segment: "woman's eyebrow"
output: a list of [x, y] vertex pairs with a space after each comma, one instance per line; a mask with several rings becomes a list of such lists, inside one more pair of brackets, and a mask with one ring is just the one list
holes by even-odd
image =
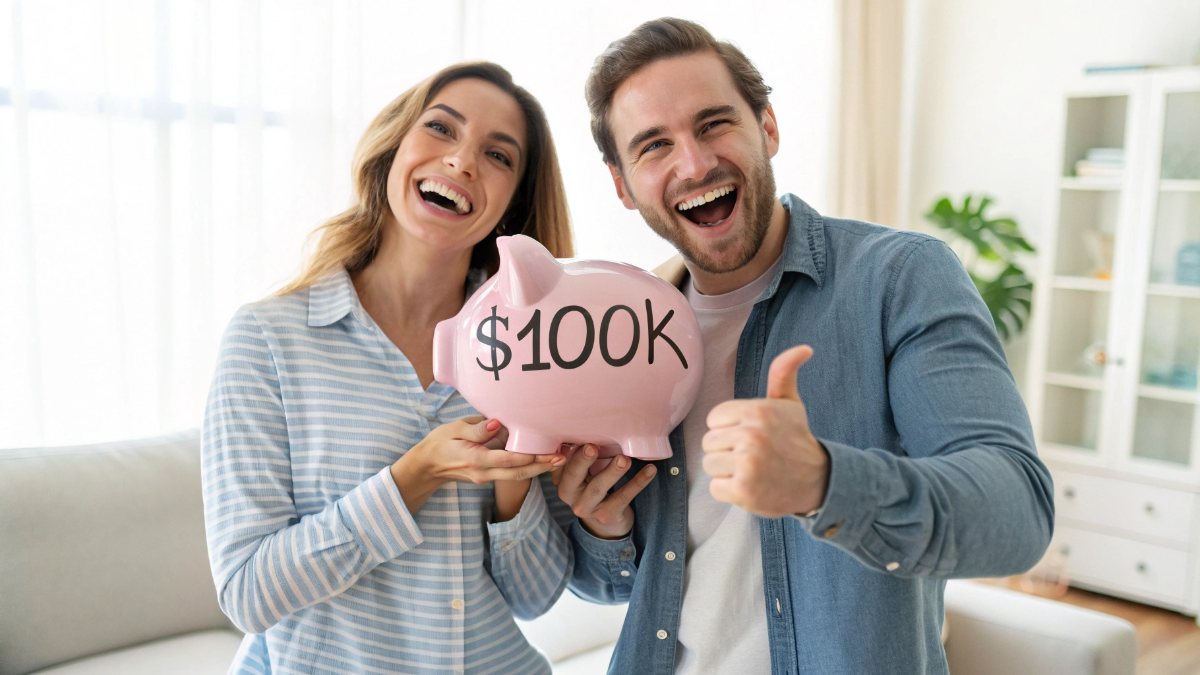
[[[487, 135], [494, 140], [508, 144], [514, 147], [518, 154], [522, 153], [522, 148], [519, 142], [512, 136], [504, 132], [494, 131]], [[463, 124], [467, 123], [466, 117], [450, 106], [443, 103], [438, 103], [431, 106], [429, 109], [438, 109], [445, 112]]]

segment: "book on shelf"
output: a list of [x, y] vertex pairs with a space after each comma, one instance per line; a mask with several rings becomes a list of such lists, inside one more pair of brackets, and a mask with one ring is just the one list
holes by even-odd
[[1084, 71], [1085, 75], [1139, 72], [1156, 68], [1163, 67], [1158, 64], [1132, 62], [1128, 63], [1112, 63], [1090, 64], [1084, 66]]
[[1075, 163], [1075, 174], [1079, 177], [1093, 177], [1118, 178], [1123, 175], [1123, 164], [1117, 165], [1106, 163], [1102, 163], [1092, 162], [1088, 160], [1080, 160]]

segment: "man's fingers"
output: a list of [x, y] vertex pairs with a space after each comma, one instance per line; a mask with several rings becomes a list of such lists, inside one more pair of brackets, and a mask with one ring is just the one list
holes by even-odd
[[714, 479], [731, 477], [736, 467], [736, 459], [733, 453], [723, 452], [705, 454], [702, 459], [702, 468], [706, 474]]
[[796, 378], [798, 371], [813, 355], [813, 349], [807, 345], [800, 345], [782, 352], [772, 362], [768, 373], [767, 398], [801, 401]]
[[704, 453], [725, 452], [734, 449], [743, 434], [743, 430], [738, 426], [718, 428], [707, 431], [702, 438], [702, 449]]
[[656, 474], [657, 470], [656, 465], [648, 464], [640, 470], [626, 483], [620, 488], [612, 492], [607, 498], [615, 511], [619, 512], [630, 505], [634, 499], [644, 488], [648, 486]]
[[589, 470], [597, 455], [594, 447], [585, 446], [573, 450], [560, 471], [560, 475], [558, 481], [559, 495], [563, 502], [573, 506], [588, 478]]

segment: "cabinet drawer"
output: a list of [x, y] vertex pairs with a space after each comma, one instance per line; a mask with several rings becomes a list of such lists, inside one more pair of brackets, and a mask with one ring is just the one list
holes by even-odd
[[1055, 487], [1055, 499], [1057, 519], [1074, 521], [1111, 529], [1117, 529], [1142, 537], [1153, 537], [1168, 540], [1186, 546], [1190, 540], [1195, 509], [1196, 497], [1193, 493], [1110, 478], [1057, 470], [1053, 472]]
[[1145, 544], [1116, 536], [1061, 526], [1056, 529], [1052, 545], [1063, 557], [1069, 581], [1085, 583], [1181, 607], [1187, 606], [1188, 574], [1188, 556], [1186, 552], [1170, 548]]

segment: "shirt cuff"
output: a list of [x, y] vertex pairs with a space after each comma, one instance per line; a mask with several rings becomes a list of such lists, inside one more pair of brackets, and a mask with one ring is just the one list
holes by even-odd
[[549, 512], [543, 495], [540, 480], [531, 480], [526, 496], [515, 516], [507, 521], [495, 523], [488, 523], [488, 531], [492, 542], [496, 543], [505, 542], [509, 546], [501, 547], [502, 551], [531, 534], [536, 532], [540, 523], [547, 518]]
[[366, 554], [378, 564], [395, 558], [423, 542], [423, 535], [413, 516], [407, 508], [396, 484], [391, 475], [391, 467], [387, 466], [338, 501], [338, 513], [343, 524], [353, 535]]
[[632, 539], [632, 532], [620, 539], [611, 540], [599, 538], [587, 531], [579, 520], [575, 520], [571, 526], [572, 530], [571, 537], [579, 548], [587, 555], [598, 560], [609, 562], [618, 562], [632, 561], [636, 553], [636, 549]]

